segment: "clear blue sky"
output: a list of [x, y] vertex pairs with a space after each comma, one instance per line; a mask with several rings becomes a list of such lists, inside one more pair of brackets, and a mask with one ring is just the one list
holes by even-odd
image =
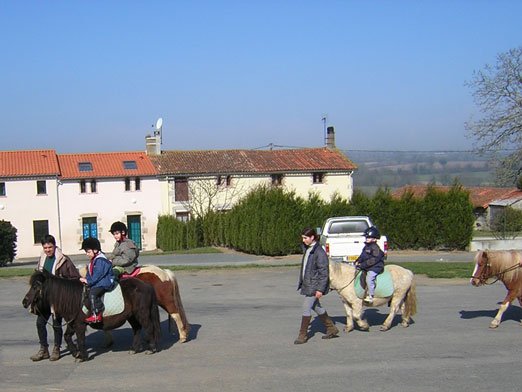
[[327, 114], [328, 124], [335, 126], [337, 146], [342, 149], [415, 150], [456, 150], [472, 148], [472, 140], [465, 137], [464, 124], [476, 110], [470, 91], [463, 83], [487, 63], [494, 64], [497, 54], [522, 44], [522, 1], [347, 1], [270, 0], [250, 1], [15, 1], [1, 0], [0, 5], [0, 114], [1, 150], [52, 148], [60, 153], [106, 151], [145, 150], [145, 138], [158, 118], [163, 117], [163, 149], [201, 149], [254, 148], [271, 144], [289, 146], [311, 147], [324, 145], [322, 115]]

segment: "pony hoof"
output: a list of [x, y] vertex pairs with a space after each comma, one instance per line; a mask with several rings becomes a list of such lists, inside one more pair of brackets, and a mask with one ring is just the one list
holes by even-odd
[[490, 324], [489, 328], [491, 329], [495, 329], [498, 328], [498, 324]]
[[132, 355], [136, 354], [138, 352], [136, 350], [132, 349], [130, 351], [129, 349], [129, 354]]
[[344, 331], [345, 333], [349, 333], [349, 332], [353, 331], [353, 328], [346, 328], [345, 326]]
[[154, 350], [146, 350], [145, 353], [147, 355], [151, 355], [156, 353], [156, 352], [155, 348]]
[[380, 327], [380, 331], [388, 331], [389, 329], [389, 327], [387, 327], [383, 325], [383, 326]]
[[409, 327], [410, 324], [407, 322], [402, 322], [401, 325], [404, 329], [405, 328]]

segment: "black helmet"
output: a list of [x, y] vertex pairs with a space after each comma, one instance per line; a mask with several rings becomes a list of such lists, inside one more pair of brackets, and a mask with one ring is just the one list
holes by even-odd
[[378, 229], [374, 226], [371, 226], [364, 231], [364, 236], [367, 238], [371, 238], [380, 239], [380, 233]]
[[113, 234], [114, 232], [118, 231], [122, 233], [127, 233], [127, 227], [124, 222], [119, 221], [115, 221], [111, 226], [109, 231]]
[[82, 242], [81, 250], [89, 250], [87, 249], [101, 251], [101, 246], [99, 241], [97, 238], [87, 237], [89, 238], [85, 238]]

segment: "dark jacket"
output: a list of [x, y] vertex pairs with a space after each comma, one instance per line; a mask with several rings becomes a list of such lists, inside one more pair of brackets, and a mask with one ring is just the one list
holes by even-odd
[[328, 257], [319, 242], [316, 242], [313, 246], [303, 275], [303, 270], [306, 254], [303, 257], [297, 290], [300, 290], [301, 295], [310, 296], [314, 296], [316, 291], [321, 291], [325, 296], [329, 290], [329, 262]]
[[[69, 257], [63, 254], [60, 248], [56, 247], [55, 252], [55, 261], [52, 268], [52, 274], [58, 277], [69, 279], [79, 279], [80, 277], [79, 271]], [[36, 270], [42, 271], [45, 263], [46, 258], [46, 254], [42, 251]]]
[[86, 277], [87, 283], [89, 287], [101, 287], [109, 291], [114, 287], [115, 282], [115, 278], [112, 270], [112, 266], [111, 262], [107, 259], [103, 253], [99, 253], [95, 258], [91, 260], [87, 267], [87, 273]]
[[379, 274], [383, 272], [384, 268], [384, 253], [376, 243], [365, 244], [365, 245], [359, 257], [356, 261], [358, 268], [365, 271], [373, 271]]

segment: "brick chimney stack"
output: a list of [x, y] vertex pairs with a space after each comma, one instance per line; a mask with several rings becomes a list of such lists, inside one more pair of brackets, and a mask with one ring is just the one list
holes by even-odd
[[326, 147], [329, 148], [333, 149], [336, 148], [335, 143], [335, 136], [334, 127], [332, 126], [328, 126], [330, 127], [327, 127], [326, 144]]

